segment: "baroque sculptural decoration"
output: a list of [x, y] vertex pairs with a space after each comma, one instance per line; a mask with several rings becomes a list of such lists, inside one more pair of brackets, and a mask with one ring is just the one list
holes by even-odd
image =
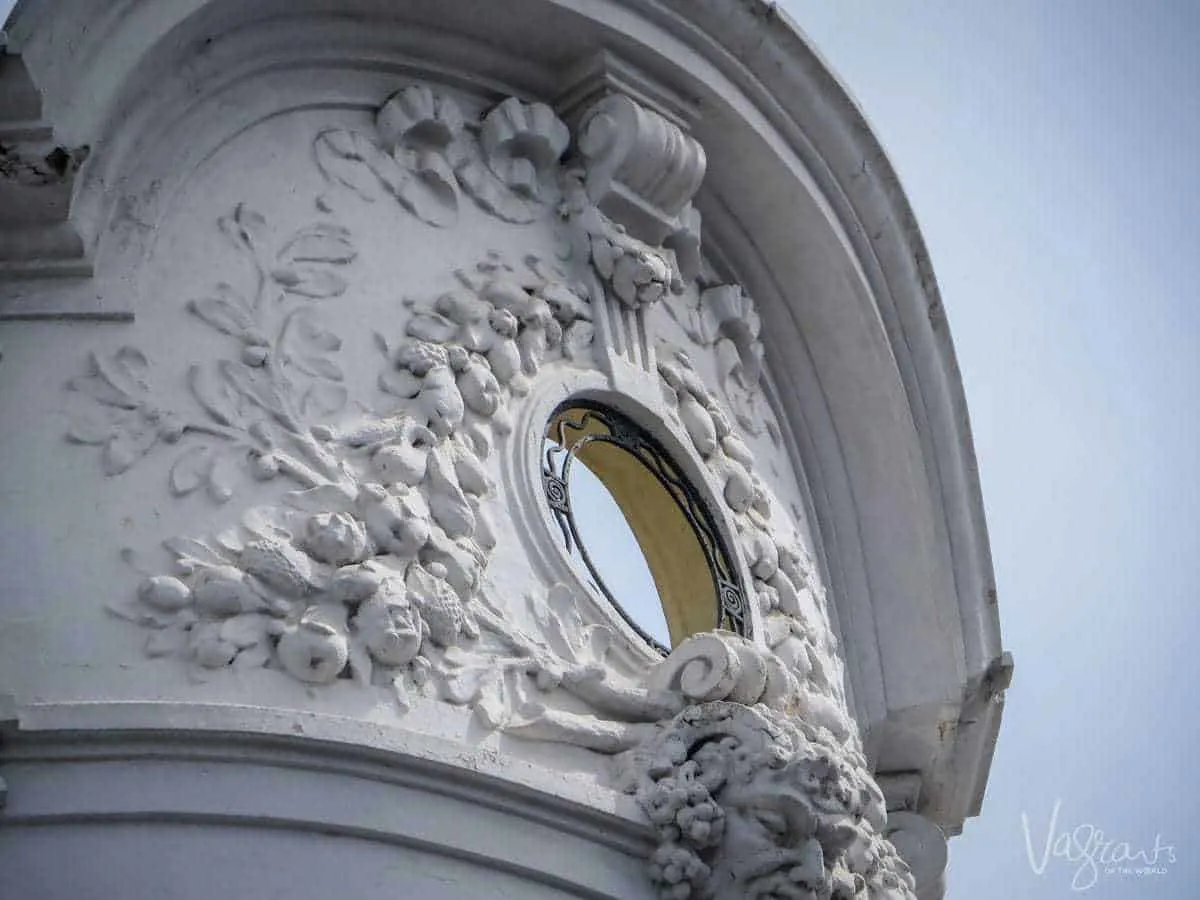
[[[233, 248], [252, 264], [249, 285], [217, 284], [187, 309], [231, 348], [225, 359], [189, 370], [190, 412], [156, 404], [147, 356], [132, 346], [90, 358], [87, 370], [68, 384], [80, 401], [69, 439], [100, 446], [103, 472], [119, 476], [161, 445], [179, 446], [167, 487], [177, 497], [204, 489], [216, 501], [229, 501], [242, 477], [290, 482], [276, 505], [249, 509], [238, 526], [208, 537], [168, 539], [174, 572], [147, 571], [134, 599], [111, 610], [148, 630], [147, 654], [181, 659], [197, 676], [231, 667], [276, 670], [313, 687], [344, 679], [391, 688], [403, 710], [416, 694], [471, 707], [486, 727], [534, 739], [566, 742], [613, 757], [617, 783], [636, 797], [658, 834], [650, 872], [664, 899], [912, 897], [912, 878], [883, 834], [884, 812], [842, 690], [842, 673], [815, 565], [761, 478], [739, 429], [759, 428], [761, 349], [753, 306], [735, 285], [696, 290], [699, 219], [688, 203], [703, 173], [703, 151], [674, 125], [626, 100], [604, 102], [583, 123], [578, 155], [563, 164], [571, 134], [549, 107], [508, 99], [473, 121], [451, 97], [421, 84], [396, 93], [379, 110], [374, 134], [333, 127], [314, 136], [314, 161], [331, 190], [347, 190], [366, 202], [395, 202], [429, 227], [452, 228], [468, 202], [507, 224], [547, 223], [559, 229], [563, 259], [551, 264], [531, 256], [513, 265], [497, 254], [454, 276], [456, 286], [425, 301], [405, 301], [402, 334], [376, 334], [380, 355], [376, 397], [351, 398], [321, 304], [347, 293], [358, 254], [351, 232], [334, 220], [329, 195], [317, 198], [320, 220], [278, 241], [263, 216], [241, 204], [218, 222]], [[613, 323], [660, 303], [678, 304], [675, 314], [699, 349], [717, 354], [720, 386], [736, 415], [731, 418], [682, 350], [640, 357], [702, 461], [734, 525], [762, 632], [745, 637], [723, 632], [695, 635], [640, 673], [619, 672], [609, 665], [617, 629], [583, 619], [572, 587], [544, 586], [524, 598], [530, 629], [516, 624], [512, 597], [494, 597], [484, 575], [499, 538], [488, 513], [496, 491], [487, 465], [538, 375], [557, 366], [593, 368], [616, 341]], [[651, 238], [628, 231], [601, 210], [598, 197], [617, 183], [652, 188]], [[628, 155], [651, 144], [639, 128], [655, 134], [660, 157]], [[648, 178], [647, 164], [670, 168], [671, 178]]]

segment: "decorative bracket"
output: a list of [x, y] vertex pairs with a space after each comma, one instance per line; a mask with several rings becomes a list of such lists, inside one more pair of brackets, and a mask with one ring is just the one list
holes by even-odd
[[682, 275], [691, 280], [699, 271], [699, 214], [689, 205], [704, 176], [706, 165], [704, 148], [687, 133], [698, 112], [693, 105], [611, 54], [601, 52], [574, 72], [574, 83], [559, 101], [558, 108], [576, 136], [576, 148], [588, 167], [585, 187], [589, 199], [634, 237], [649, 244], [675, 250]]

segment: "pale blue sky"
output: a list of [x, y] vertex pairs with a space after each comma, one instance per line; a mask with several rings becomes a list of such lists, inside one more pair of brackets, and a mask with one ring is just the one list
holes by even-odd
[[1195, 769], [1198, 591], [1200, 584], [1198, 363], [1200, 254], [1198, 147], [1200, 143], [1200, 3], [1091, 0], [873, 0], [786, 0], [785, 7], [858, 99], [903, 181], [929, 247], [953, 334], [972, 419], [998, 584], [1004, 641], [1017, 663], [982, 815], [952, 842], [948, 897], [995, 900], [1069, 897], [1076, 866], [1052, 860], [1041, 877], [1030, 871], [1021, 816], [1025, 812], [1039, 858], [1055, 800], [1062, 799], [1058, 830], [1091, 824], [1115, 840], [1150, 849], [1157, 834], [1175, 846], [1176, 861], [1162, 877], [1101, 877], [1083, 896], [1091, 898], [1200, 897], [1199, 778]]

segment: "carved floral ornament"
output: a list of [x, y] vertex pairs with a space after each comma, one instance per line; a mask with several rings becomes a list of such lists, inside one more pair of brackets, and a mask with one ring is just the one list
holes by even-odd
[[[227, 355], [188, 369], [189, 409], [167, 408], [156, 399], [149, 358], [133, 346], [90, 357], [83, 373], [72, 379], [72, 441], [99, 446], [104, 473], [119, 476], [151, 452], [175, 453], [167, 487], [176, 497], [201, 491], [226, 503], [245, 477], [286, 484], [276, 505], [246, 510], [237, 526], [206, 537], [167, 539], [173, 571], [146, 570], [135, 597], [111, 610], [147, 630], [146, 654], [177, 659], [199, 678], [226, 668], [273, 670], [317, 688], [342, 679], [391, 689], [403, 711], [415, 695], [471, 707], [485, 727], [535, 739], [567, 742], [616, 757], [620, 783], [638, 798], [660, 837], [650, 871], [664, 898], [911, 896], [912, 878], [881, 833], [884, 814], [841, 689], [841, 671], [815, 566], [794, 531], [780, 533], [777, 501], [756, 474], [752, 454], [725, 409], [681, 351], [663, 355], [654, 371], [676, 420], [704, 462], [734, 524], [763, 628], [754, 641], [721, 631], [693, 636], [636, 678], [609, 665], [616, 629], [583, 620], [571, 589], [557, 584], [523, 597], [531, 629], [515, 624], [515, 598], [494, 596], [484, 574], [500, 539], [488, 513], [496, 494], [486, 463], [511, 431], [512, 411], [542, 374], [566, 366], [593, 367], [597, 303], [636, 313], [654, 302], [677, 303], [694, 286], [694, 273], [668, 245], [696, 232], [697, 219], [678, 196], [661, 246], [638, 240], [602, 213], [587, 188], [587, 155], [561, 163], [571, 135], [549, 107], [508, 99], [472, 122], [450, 97], [418, 84], [395, 94], [379, 110], [374, 134], [327, 128], [314, 136], [314, 162], [333, 190], [348, 190], [367, 202], [396, 202], [430, 227], [451, 227], [467, 200], [506, 223], [551, 222], [561, 235], [562, 259], [509, 261], [493, 254], [454, 276], [453, 288], [426, 300], [403, 301], [398, 334], [377, 333], [378, 375], [373, 396], [351, 397], [337, 359], [342, 345], [325, 312], [352, 288], [358, 253], [352, 233], [333, 219], [326, 196], [317, 197], [318, 219], [292, 233], [278, 236], [264, 216], [239, 204], [217, 223], [233, 249], [252, 264], [246, 284], [218, 282], [187, 311], [228, 343]], [[692, 337], [699, 352], [725, 341], [741, 391], [758, 396], [757, 317], [739, 289], [699, 295], [710, 331]]]

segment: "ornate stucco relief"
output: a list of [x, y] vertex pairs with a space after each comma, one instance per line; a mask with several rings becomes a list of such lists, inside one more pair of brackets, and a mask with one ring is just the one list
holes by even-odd
[[447, 228], [457, 221], [461, 192], [465, 192], [482, 208], [505, 222], [524, 224], [536, 220], [546, 205], [557, 200], [558, 162], [569, 142], [568, 130], [547, 105], [508, 98], [477, 121], [468, 121], [453, 98], [423, 85], [412, 85], [394, 94], [377, 113], [374, 135], [343, 129], [325, 129], [314, 138], [314, 156], [324, 176], [370, 201], [385, 193], [427, 224]]
[[[660, 163], [683, 171], [669, 194], [651, 196], [669, 226], [651, 243], [602, 212], [596, 195], [615, 180], [653, 186], [647, 158], [616, 157], [606, 178], [589, 180], [589, 165], [617, 145], [642, 146], [661, 123], [607, 102], [603, 128], [562, 165], [570, 135], [549, 107], [509, 99], [474, 120], [434, 88], [415, 84], [389, 98], [370, 132], [328, 127], [313, 135], [313, 157], [328, 190], [314, 199], [320, 218], [291, 235], [273, 236], [264, 217], [239, 203], [218, 225], [254, 273], [248, 285], [219, 282], [186, 308], [230, 348], [223, 359], [188, 371], [191, 410], [166, 409], [156, 401], [148, 353], [132, 347], [94, 356], [70, 386], [86, 410], [70, 431], [71, 440], [100, 445], [103, 472], [118, 476], [163, 444], [180, 446], [166, 488], [178, 497], [204, 489], [217, 501], [229, 500], [242, 477], [292, 482], [274, 504], [245, 510], [237, 526], [209, 536], [170, 538], [173, 572], [146, 571], [136, 597], [112, 610], [148, 630], [146, 653], [179, 659], [193, 671], [267, 667], [314, 687], [342, 679], [391, 688], [402, 710], [418, 695], [470, 707], [487, 728], [617, 756], [621, 784], [636, 796], [660, 834], [651, 872], [664, 897], [905, 896], [912, 882], [880, 833], [882, 810], [842, 694], [840, 664], [814, 563], [761, 479], [740, 428], [754, 432], [761, 360], [754, 309], [735, 286], [696, 290], [697, 219], [687, 205], [703, 171], [703, 155], [685, 138], [664, 141]], [[763, 626], [750, 640], [722, 633], [694, 636], [656, 665], [617, 671], [608, 663], [617, 632], [606, 624], [583, 620], [571, 586], [546, 584], [521, 597], [494, 595], [485, 573], [501, 540], [489, 514], [498, 490], [487, 463], [512, 430], [513, 413], [538, 378], [558, 378], [567, 366], [604, 370], [618, 358], [658, 385], [727, 508]], [[338, 190], [370, 203], [393, 202], [428, 227], [453, 229], [467, 200], [510, 228], [538, 222], [559, 232], [561, 259], [488, 257], [453, 276], [455, 287], [419, 300], [396, 299], [394, 326], [375, 322], [379, 374], [371, 394], [356, 394], [341, 375], [341, 342], [320, 304], [347, 291], [360, 256], [354, 236], [334, 215]], [[698, 301], [695, 344], [716, 356], [718, 381], [735, 419], [683, 353], [658, 351], [646, 330], [647, 308]]]
[[214, 283], [209, 294], [187, 300], [187, 310], [212, 330], [228, 338], [229, 356], [205, 366], [193, 365], [186, 376], [195, 407], [187, 412], [164, 408], [155, 402], [149, 378], [150, 361], [140, 349], [126, 346], [106, 356], [91, 354], [84, 372], [67, 383], [82, 401], [74, 405], [69, 440], [100, 446], [104, 474], [123, 473], [161, 443], [183, 445], [169, 476], [169, 488], [178, 497], [204, 486], [219, 503], [231, 498], [241, 470], [265, 481], [281, 474], [309, 488], [336, 478], [336, 463], [310, 432], [318, 421], [341, 410], [346, 398], [342, 372], [334, 357], [342, 342], [323, 322], [319, 303], [342, 295], [348, 285], [343, 271], [358, 256], [348, 230], [326, 221], [312, 222], [279, 241], [262, 215], [240, 203], [217, 223], [236, 252], [249, 261], [252, 279], [246, 284]]

